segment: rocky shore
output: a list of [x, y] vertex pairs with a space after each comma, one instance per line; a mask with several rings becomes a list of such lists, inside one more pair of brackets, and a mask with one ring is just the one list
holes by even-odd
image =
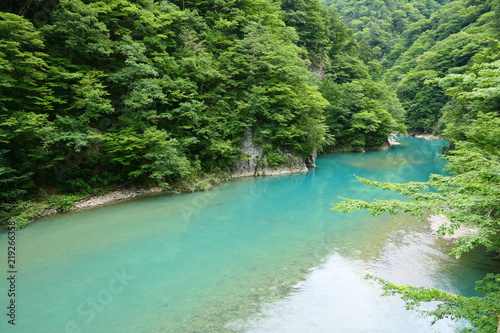
[[[130, 187], [130, 188], [114, 190], [108, 193], [101, 195], [94, 195], [76, 202], [67, 211], [75, 211], [114, 203], [125, 200], [152, 195], [170, 194], [189, 191], [188, 189], [180, 190], [176, 192], [170, 191], [162, 187]], [[228, 179], [249, 176], [263, 176], [280, 175], [307, 172], [308, 170], [304, 162], [297, 161], [291, 157], [291, 162], [290, 166], [286, 166], [274, 168], [260, 167], [252, 161], [247, 167], [244, 166], [234, 171]], [[45, 209], [43, 213], [30, 220], [31, 221], [61, 212], [56, 208]]]
[[436, 135], [430, 134], [419, 134], [417, 135], [413, 135], [414, 137], [421, 138], [428, 140], [442, 140], [442, 138]]
[[94, 196], [81, 201], [72, 206], [69, 210], [75, 210], [97, 206], [103, 205], [105, 204], [147, 195], [158, 194], [166, 191], [161, 187], [153, 187], [151, 188], [132, 188], [128, 189], [116, 190], [106, 194], [98, 196]]
[[[157, 194], [165, 193], [166, 191], [164, 188], [160, 187], [143, 188], [135, 187], [130, 188], [126, 189], [115, 190], [105, 194], [92, 196], [81, 200], [72, 205], [67, 211], [73, 211], [85, 209], [118, 202], [119, 201], [126, 200], [138, 197]], [[51, 209], [46, 209], [43, 213], [35, 217], [33, 220], [58, 213], [61, 211], [55, 208], [49, 208]]]
[[433, 233], [440, 238], [446, 240], [454, 242], [458, 241], [461, 237], [477, 233], [478, 228], [472, 227], [462, 226], [456, 230], [452, 235], [448, 234], [441, 236], [437, 234], [441, 226], [451, 223], [448, 217], [444, 215], [438, 214], [432, 214], [426, 218], [430, 225], [431, 229]]
[[[304, 173], [308, 172], [308, 167], [315, 167], [315, 162], [316, 154], [312, 155], [307, 161], [299, 157], [289, 153], [283, 152], [283, 157], [286, 158], [286, 162], [283, 166], [273, 167], [268, 166], [265, 156], [263, 159], [263, 149], [253, 143], [251, 132], [248, 132], [240, 148], [246, 159], [238, 163], [229, 178], [249, 177], [254, 176], [271, 176], [298, 173]], [[68, 211], [73, 211], [91, 208], [120, 201], [149, 195], [162, 194], [169, 194], [170, 192], [164, 188], [160, 187], [130, 187], [132, 188], [121, 189], [112, 191], [107, 194], [92, 196], [79, 201], [70, 207]], [[55, 208], [46, 209], [46, 210], [35, 218], [33, 220], [61, 212]], [[399, 144], [392, 136], [387, 141], [388, 147]]]

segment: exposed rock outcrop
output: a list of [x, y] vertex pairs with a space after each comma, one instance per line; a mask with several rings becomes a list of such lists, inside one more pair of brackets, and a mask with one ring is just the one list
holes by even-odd
[[315, 163], [317, 156], [317, 152], [315, 149], [312, 154], [305, 160], [305, 163], [307, 167], [314, 168], [316, 167]]
[[[232, 178], [252, 176], [277, 175], [296, 173], [302, 173], [308, 171], [306, 163], [303, 158], [299, 157], [287, 152], [280, 151], [281, 156], [285, 161], [278, 166], [274, 167], [269, 165], [267, 158], [263, 153], [263, 148], [253, 143], [253, 136], [250, 130], [247, 130], [244, 140], [240, 148], [244, 157], [244, 159], [236, 164], [235, 168], [232, 174]], [[314, 165], [315, 156], [312, 160]]]
[[388, 142], [390, 146], [396, 145], [400, 145], [400, 142], [396, 141], [396, 137], [393, 135], [392, 135], [388, 137]]

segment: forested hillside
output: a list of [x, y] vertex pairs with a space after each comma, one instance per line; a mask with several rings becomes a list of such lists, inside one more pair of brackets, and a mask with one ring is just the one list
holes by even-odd
[[[450, 222], [441, 232], [452, 232], [462, 225], [478, 227], [479, 233], [465, 237], [454, 252], [460, 254], [476, 247], [498, 250], [500, 179], [500, 0], [216, 0], [44, 0], [2, 1], [0, 5], [0, 223], [21, 226], [50, 206], [65, 211], [76, 200], [120, 187], [157, 185], [172, 191], [205, 189], [212, 179], [230, 176], [236, 164], [247, 159], [240, 146], [249, 132], [255, 145], [263, 149], [260, 162], [272, 167], [286, 165], [289, 154], [304, 160], [321, 151], [362, 151], [383, 146], [391, 133], [434, 133], [450, 139], [449, 176], [434, 176], [429, 182], [403, 185], [368, 183], [396, 190], [415, 199], [411, 202], [368, 203], [353, 200], [336, 207], [343, 212], [367, 207], [376, 213], [405, 211], [421, 217], [425, 208], [449, 216]], [[433, 293], [430, 298], [446, 301], [436, 314], [468, 318], [480, 331], [489, 332], [498, 324], [498, 276], [487, 291], [489, 303]], [[411, 289], [406, 300], [419, 296]], [[440, 193], [420, 191], [431, 188], [439, 189]], [[393, 292], [408, 292], [391, 285]]]
[[[371, 43], [385, 67], [382, 78], [397, 94], [406, 112], [406, 122], [410, 131], [436, 133], [450, 140], [450, 151], [446, 153], [448, 175], [432, 175], [428, 182], [412, 182], [405, 184], [380, 183], [361, 178], [364, 183], [399, 192], [413, 199], [409, 201], [394, 200], [370, 202], [354, 199], [347, 199], [333, 208], [346, 212], [365, 208], [376, 215], [386, 212], [394, 213], [407, 212], [423, 220], [429, 211], [446, 217], [448, 222], [441, 226], [440, 235], [452, 234], [461, 227], [473, 228], [474, 232], [461, 237], [451, 253], [458, 257], [471, 250], [479, 249], [494, 253], [500, 253], [500, 70], [500, 1], [455, 0], [441, 6], [427, 17], [406, 25], [406, 29], [397, 31], [389, 29], [386, 35], [398, 36], [397, 41], [381, 52], [364, 34], [358, 32], [357, 37], [360, 42]], [[437, 319], [446, 318], [465, 318], [474, 326], [470, 331], [487, 333], [500, 331], [500, 274], [490, 274], [477, 283], [477, 288], [485, 297], [466, 297], [418, 287], [400, 286], [375, 278], [383, 284], [388, 295], [400, 294], [410, 309], [418, 309], [421, 302], [441, 302], [435, 310], [422, 312]], [[381, 14], [374, 8], [371, 14], [367, 13], [367, 22], [377, 22]], [[343, 10], [343, 18], [351, 27], [357, 24], [354, 17], [348, 17], [349, 11]], [[349, 2], [333, 1], [341, 10]], [[405, 1], [399, 1], [399, 8], [405, 7]]]
[[500, 36], [500, 23], [499, 4], [498, 0], [478, 1], [469, 0], [413, 2], [403, 1], [380, 1], [377, 5], [368, 1], [346, 1], [328, 0], [332, 5], [339, 9], [343, 19], [351, 27], [357, 31], [355, 36], [362, 45], [380, 60], [384, 67], [383, 79], [398, 96], [406, 112], [406, 122], [410, 131], [415, 132], [440, 133], [447, 127], [454, 127], [456, 120], [451, 119], [457, 103], [450, 98], [450, 93], [445, 93], [446, 87], [435, 82], [449, 74], [463, 74], [471, 70], [476, 63], [490, 63], [499, 59], [497, 41]]
[[325, 0], [325, 4], [334, 6], [338, 11], [342, 18], [355, 33], [356, 40], [359, 41], [365, 57], [374, 57], [384, 63], [389, 63], [393, 57], [389, 56], [401, 41], [411, 37], [419, 33], [416, 22], [427, 19], [439, 10], [443, 4], [449, 2], [449, 0], [429, 0], [419, 1], [397, 0], [393, 1], [383, 0], [370, 1], [364, 0], [359, 1], [355, 0]]
[[[251, 132], [255, 143], [264, 148], [265, 162], [274, 167], [285, 162], [281, 154], [291, 153], [303, 159], [325, 148], [339, 150], [360, 150], [379, 147], [391, 131], [400, 130], [403, 111], [396, 97], [386, 86], [373, 82], [374, 64], [360, 58], [357, 45], [350, 30], [341, 22], [336, 12], [317, 1], [224, 0], [200, 1], [107, 0], [103, 1], [63, 0], [30, 1], [6, 2], [0, 9], [0, 152], [0, 194], [7, 217], [30, 210], [18, 203], [43, 198], [65, 209], [72, 201], [100, 189], [133, 184], [142, 185], [155, 184], [171, 188], [183, 180], [193, 184], [204, 175], [230, 174], [235, 163], [245, 159], [239, 148], [245, 133]], [[60, 194], [73, 195], [61, 199]]]
[[481, 75], [485, 68], [495, 72], [498, 58], [499, 14], [498, 0], [479, 2], [461, 0], [442, 2], [385, 1], [374, 3], [329, 0], [326, 4], [315, 1], [226, 0], [200, 1], [107, 0], [103, 1], [61, 0], [33, 1], [4, 3], [0, 9], [0, 108], [0, 193], [7, 218], [24, 203], [42, 198], [66, 208], [76, 198], [124, 185], [158, 185], [172, 189], [182, 183], [195, 190], [197, 180], [208, 175], [230, 175], [236, 163], [246, 159], [240, 148], [246, 132], [251, 133], [254, 143], [263, 148], [262, 162], [272, 166], [287, 164], [283, 154], [290, 153], [302, 159], [321, 151], [361, 151], [382, 146], [392, 132], [443, 132], [450, 138], [464, 138], [460, 123], [467, 125], [479, 114], [497, 110], [495, 99], [489, 104], [475, 103], [473, 107], [464, 107], [462, 98], [454, 98], [450, 84], [460, 78], [445, 75]]

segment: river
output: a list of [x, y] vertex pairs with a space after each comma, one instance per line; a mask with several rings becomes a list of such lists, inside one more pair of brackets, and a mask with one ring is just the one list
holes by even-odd
[[[401, 182], [427, 180], [430, 173], [440, 173], [445, 163], [439, 155], [444, 141], [402, 137], [400, 145], [385, 151], [325, 155], [318, 158], [317, 167], [306, 174], [238, 179], [222, 183], [211, 191], [143, 198], [78, 212], [61, 214], [41, 219], [16, 233], [17, 278], [16, 283], [16, 326], [9, 325], [4, 314], [0, 323], [0, 332], [121, 332], [298, 332], [452, 332], [454, 323], [442, 320], [432, 327], [429, 319], [404, 309], [404, 304], [398, 297], [380, 297], [381, 286], [362, 278], [367, 272], [395, 283], [438, 288], [468, 296], [476, 294], [470, 287], [487, 273], [490, 258], [472, 254], [458, 260], [447, 255], [452, 246], [432, 235], [429, 226], [405, 215], [372, 217], [365, 212], [342, 214], [330, 210], [331, 204], [340, 200], [338, 196], [366, 199], [399, 197], [392, 193], [363, 185], [356, 180], [355, 175], [379, 181]], [[2, 271], [6, 274], [6, 231], [1, 232]], [[7, 286], [1, 283], [0, 295], [3, 310], [7, 305]]]

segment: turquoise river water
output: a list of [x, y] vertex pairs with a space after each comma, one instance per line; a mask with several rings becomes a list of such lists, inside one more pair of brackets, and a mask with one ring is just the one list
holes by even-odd
[[[63, 332], [117, 332], [121, 333], [182, 332], [453, 332], [454, 322], [442, 321], [431, 327], [430, 320], [404, 308], [404, 304], [398, 297], [381, 297], [380, 285], [362, 278], [368, 273], [399, 283], [438, 288], [463, 295], [474, 295], [473, 282], [484, 277], [491, 260], [488, 256], [471, 254], [457, 260], [449, 256], [450, 244], [433, 236], [428, 225], [404, 215], [371, 217], [365, 212], [342, 214], [330, 210], [332, 203], [339, 201], [338, 196], [367, 199], [396, 197], [392, 193], [363, 185], [355, 179], [354, 174], [374, 180], [396, 182], [427, 180], [430, 173], [441, 173], [445, 161], [439, 157], [444, 141], [400, 137], [402, 144], [385, 151], [326, 155], [318, 158], [317, 167], [306, 174], [240, 179], [226, 182], [209, 191], [169, 196], [154, 196], [74, 213], [61, 214], [40, 220], [16, 232], [16, 326], [9, 325], [6, 307], [8, 303], [6, 282], [0, 285], [1, 319], [0, 332], [52, 333]], [[7, 232], [0, 233], [3, 275], [7, 277]]]

